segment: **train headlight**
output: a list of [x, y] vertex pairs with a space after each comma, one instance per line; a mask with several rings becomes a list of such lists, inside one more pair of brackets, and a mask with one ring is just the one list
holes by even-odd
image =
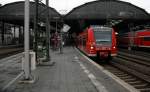
[[92, 46], [89, 48], [92, 50], [95, 48]]
[[118, 32], [115, 32], [115, 35], [118, 35]]
[[114, 49], [117, 47], [113, 46], [113, 50]]

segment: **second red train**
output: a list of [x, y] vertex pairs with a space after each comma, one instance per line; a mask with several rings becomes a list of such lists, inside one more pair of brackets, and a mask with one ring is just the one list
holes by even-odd
[[123, 33], [118, 35], [118, 40], [119, 46], [124, 47], [131, 47], [135, 48], [133, 47], [140, 48], [147, 48], [147, 51], [150, 47], [150, 28], [144, 28], [146, 29], [139, 30], [128, 32]]

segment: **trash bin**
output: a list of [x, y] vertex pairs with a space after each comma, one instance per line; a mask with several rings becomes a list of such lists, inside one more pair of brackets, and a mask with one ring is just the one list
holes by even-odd
[[[30, 63], [29, 62], [30, 68], [32, 71], [36, 69], [36, 59], [35, 52], [31, 51], [29, 52], [30, 58], [29, 60], [31, 61], [29, 61]], [[22, 70], [24, 70], [24, 67], [25, 58], [24, 54], [26, 53], [23, 53], [22, 62]]]

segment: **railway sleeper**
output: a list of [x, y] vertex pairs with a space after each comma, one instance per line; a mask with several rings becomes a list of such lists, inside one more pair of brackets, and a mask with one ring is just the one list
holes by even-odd
[[127, 82], [132, 81], [136, 81], [138, 79], [134, 78], [129, 78], [131, 79], [122, 79]]
[[128, 76], [124, 73], [120, 73], [122, 72], [118, 73], [120, 72], [116, 73], [113, 74], [117, 75], [119, 75]]
[[138, 85], [133, 85], [134, 87], [138, 89], [143, 88], [148, 88], [146, 86], [148, 85], [146, 84], [136, 84]]
[[104, 66], [106, 69], [114, 71], [119, 71], [117, 69], [109, 66]]
[[118, 52], [118, 55], [129, 57], [133, 57], [132, 58], [144, 61], [149, 62], [149, 58], [144, 57], [135, 55], [122, 52]]
[[127, 76], [120, 76], [121, 79], [129, 79], [133, 78], [133, 77], [129, 75]]
[[[119, 58], [115, 58], [117, 59], [117, 63], [121, 64], [122, 65], [127, 66], [129, 68], [133, 69], [137, 71], [144, 73], [142, 74], [150, 75], [149, 71], [150, 73], [150, 68], [139, 64], [132, 61], [128, 61], [131, 59], [124, 60], [126, 59]], [[142, 62], [142, 61], [141, 60], [141, 62]], [[143, 71], [144, 71], [145, 72], [143, 72]]]
[[122, 72], [122, 71], [115, 69], [114, 70], [110, 69], [108, 69], [115, 73], [119, 73]]
[[123, 72], [118, 69], [113, 69], [115, 70], [109, 69], [110, 70], [114, 72], [115, 74], [115, 72], [118, 73]]
[[124, 74], [120, 75], [116, 75], [119, 77], [121, 77], [130, 76], [128, 74]]
[[149, 76], [145, 75], [140, 72], [138, 72], [127, 67], [117, 63], [112, 63], [114, 66], [119, 68], [122, 69], [122, 70], [127, 72], [130, 73], [130, 74], [135, 76], [139, 78], [148, 82], [150, 82], [150, 80]]
[[128, 84], [135, 85], [143, 83], [140, 81], [131, 81], [127, 83], [130, 83]]
[[143, 88], [139, 89], [137, 89], [141, 92], [150, 92], [150, 86], [149, 88], [145, 88], [141, 89]]

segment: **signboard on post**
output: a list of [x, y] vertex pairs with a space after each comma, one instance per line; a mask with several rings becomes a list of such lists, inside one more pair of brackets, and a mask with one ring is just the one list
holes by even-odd
[[66, 24], [64, 24], [62, 30], [62, 32], [68, 32], [68, 31], [70, 28], [71, 27]]

